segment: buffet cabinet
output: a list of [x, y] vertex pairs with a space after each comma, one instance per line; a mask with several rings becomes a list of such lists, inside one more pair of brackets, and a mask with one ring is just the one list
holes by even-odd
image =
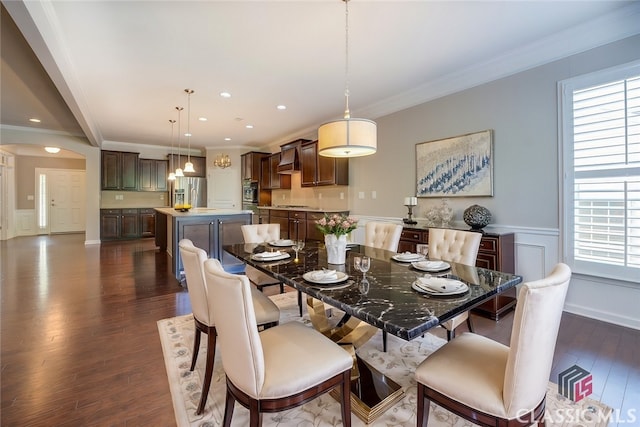
[[[492, 233], [484, 232], [481, 241], [476, 262], [476, 266], [489, 269], [511, 273], [515, 273], [514, 248], [514, 233]], [[516, 303], [516, 290], [513, 288], [503, 293], [473, 309], [474, 312], [491, 318], [495, 320], [499, 320], [500, 316], [514, 307]], [[398, 247], [398, 252], [416, 252], [416, 244], [428, 244], [428, 229], [404, 227]]]

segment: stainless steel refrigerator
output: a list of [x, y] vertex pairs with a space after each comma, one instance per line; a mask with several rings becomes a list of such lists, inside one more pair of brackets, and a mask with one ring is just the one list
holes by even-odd
[[207, 178], [197, 177], [176, 177], [175, 181], [172, 184], [171, 193], [171, 206], [175, 206], [176, 190], [182, 190], [181, 193], [184, 194], [184, 202], [190, 204], [192, 208], [199, 207], [207, 207]]

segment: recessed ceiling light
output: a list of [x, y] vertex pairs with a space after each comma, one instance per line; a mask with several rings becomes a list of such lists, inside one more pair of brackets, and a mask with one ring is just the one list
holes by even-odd
[[231, 141], [231, 138], [229, 137], [227, 137], [223, 139], [226, 141]]
[[41, 121], [40, 119], [34, 118], [30, 118], [29, 121], [35, 123], [40, 123]]
[[44, 148], [48, 153], [55, 154], [59, 152], [60, 152], [60, 148], [56, 147], [53, 147], [47, 146]]
[[205, 117], [202, 117], [198, 118], [199, 121], [206, 122], [208, 119]]
[[284, 105], [278, 105], [276, 108], [279, 110], [285, 110], [288, 108]]
[[232, 95], [228, 92], [221, 92], [220, 95], [221, 97], [226, 98], [230, 98], [231, 96]]
[[247, 129], [253, 129], [253, 125], [249, 124], [245, 126]]

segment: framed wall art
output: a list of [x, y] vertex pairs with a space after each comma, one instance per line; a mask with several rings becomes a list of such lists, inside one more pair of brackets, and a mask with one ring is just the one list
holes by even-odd
[[416, 195], [420, 197], [493, 196], [493, 133], [491, 129], [485, 131], [416, 144], [416, 172], [417, 180]]

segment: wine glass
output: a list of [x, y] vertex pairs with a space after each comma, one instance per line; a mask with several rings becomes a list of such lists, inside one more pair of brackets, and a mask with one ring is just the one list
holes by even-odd
[[354, 267], [356, 271], [361, 271], [361, 257], [359, 256], [354, 256], [353, 261], [354, 259]]
[[366, 256], [363, 256], [360, 261], [360, 265], [359, 269], [363, 274], [363, 278], [365, 278], [366, 274], [369, 270], [370, 266], [370, 257]]
[[295, 258], [297, 261], [299, 251], [303, 249], [305, 246], [305, 241], [303, 240], [294, 240], [293, 246], [292, 247], [295, 252]]

